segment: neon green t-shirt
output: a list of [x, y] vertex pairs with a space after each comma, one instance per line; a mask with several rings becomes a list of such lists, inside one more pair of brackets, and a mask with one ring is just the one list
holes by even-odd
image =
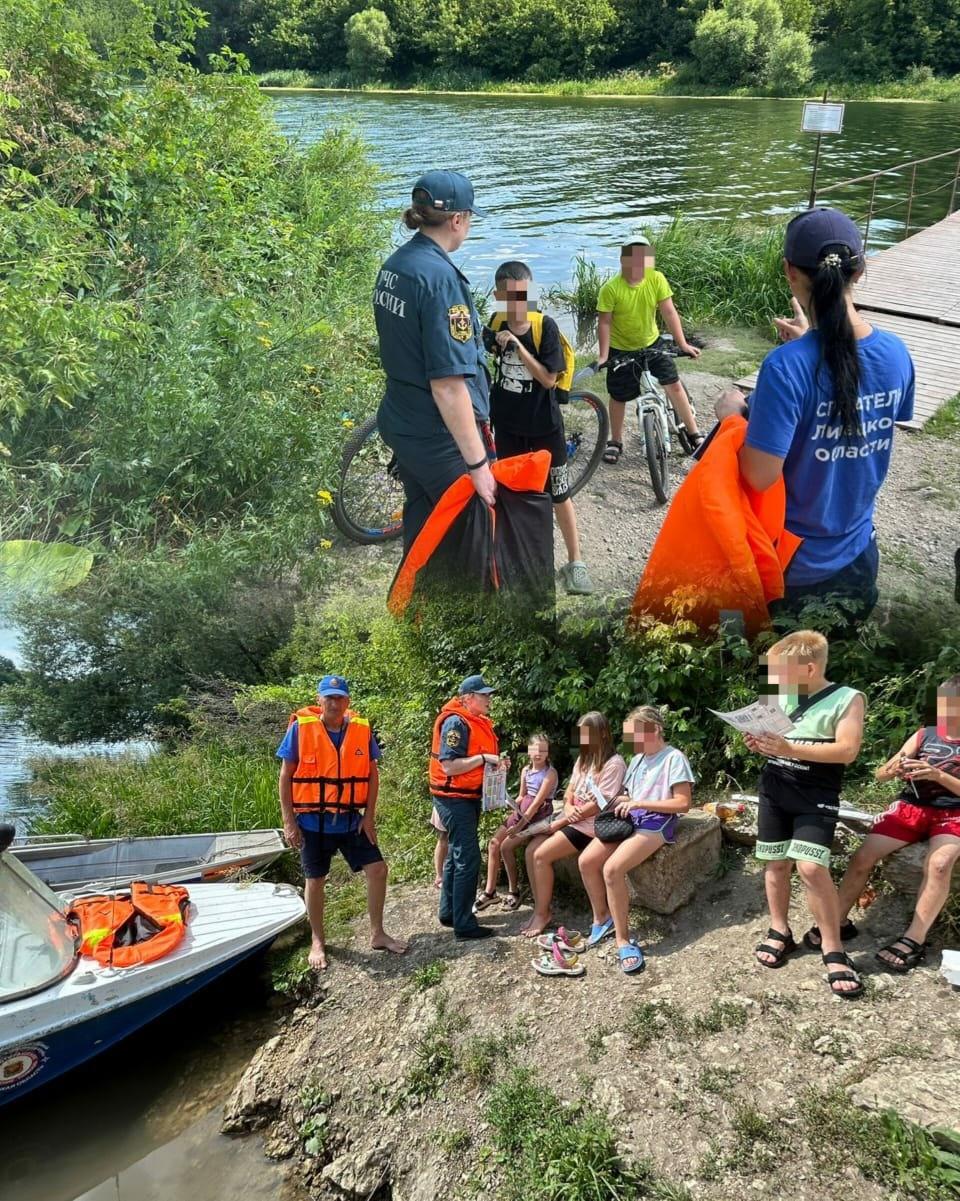
[[620, 272], [601, 286], [598, 299], [598, 312], [612, 314], [611, 337], [611, 349], [623, 351], [639, 350], [652, 345], [659, 336], [656, 314], [658, 303], [672, 296], [672, 290], [664, 275], [656, 269], [648, 269], [639, 283], [632, 286]]

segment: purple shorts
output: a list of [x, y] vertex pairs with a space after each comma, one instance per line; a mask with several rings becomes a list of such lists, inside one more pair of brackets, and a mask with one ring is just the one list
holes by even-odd
[[673, 843], [675, 840], [678, 815], [649, 812], [644, 809], [631, 812], [631, 820], [637, 833], [651, 833], [660, 834], [663, 838], [665, 843]]

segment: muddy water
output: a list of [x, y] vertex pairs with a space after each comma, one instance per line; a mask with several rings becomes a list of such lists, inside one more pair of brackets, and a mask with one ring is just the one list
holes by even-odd
[[273, 1033], [269, 992], [252, 964], [235, 972], [139, 1034], [65, 1078], [0, 1111], [0, 1201], [219, 1201], [236, 1197], [248, 1201], [303, 1201], [299, 1194], [284, 1183], [280, 1166], [264, 1159], [258, 1137], [229, 1138], [219, 1133], [222, 1107], [256, 1048]]

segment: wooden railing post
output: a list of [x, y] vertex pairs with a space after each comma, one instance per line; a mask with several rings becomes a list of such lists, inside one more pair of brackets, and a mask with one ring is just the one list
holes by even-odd
[[917, 164], [915, 163], [912, 170], [910, 190], [907, 209], [905, 227], [905, 234], [909, 238], [910, 230], [910, 219], [912, 211], [912, 206], [915, 193], [917, 169]]
[[877, 185], [879, 176], [874, 176], [864, 235], [864, 253], [866, 253], [869, 240], [871, 224], [874, 210]]
[[958, 184], [960, 184], [960, 150], [957, 151], [957, 164], [955, 172], [951, 194], [947, 216], [953, 213], [958, 189]]

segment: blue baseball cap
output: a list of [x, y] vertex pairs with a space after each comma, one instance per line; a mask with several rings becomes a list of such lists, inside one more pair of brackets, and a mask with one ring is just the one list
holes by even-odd
[[787, 226], [783, 255], [790, 264], [812, 270], [819, 266], [827, 249], [841, 245], [848, 249], [852, 258], [858, 259], [863, 257], [863, 246], [861, 234], [855, 222], [841, 211], [830, 208], [819, 208], [805, 211], [792, 219]]
[[317, 688], [318, 696], [327, 697], [335, 696], [346, 697], [350, 695], [349, 685], [345, 677], [334, 675], [325, 675], [318, 683]]
[[462, 695], [470, 693], [491, 694], [496, 690], [488, 685], [481, 674], [476, 674], [466, 677], [461, 683], [459, 689], [459, 694]]
[[478, 216], [486, 216], [486, 212], [475, 206], [474, 188], [469, 179], [461, 173], [447, 170], [434, 170], [426, 173], [419, 178], [414, 185], [412, 199], [415, 204], [423, 204], [437, 211], [452, 213], [457, 212], [469, 212]]

